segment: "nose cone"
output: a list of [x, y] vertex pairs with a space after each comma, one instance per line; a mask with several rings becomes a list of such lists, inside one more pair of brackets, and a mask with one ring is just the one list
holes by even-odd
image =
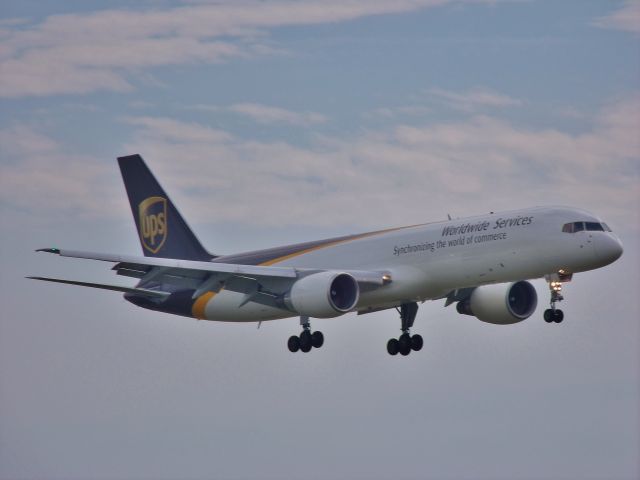
[[610, 264], [620, 258], [623, 252], [623, 246], [619, 239], [610, 234], [600, 239], [596, 244], [596, 252], [598, 257], [602, 260], [604, 264]]

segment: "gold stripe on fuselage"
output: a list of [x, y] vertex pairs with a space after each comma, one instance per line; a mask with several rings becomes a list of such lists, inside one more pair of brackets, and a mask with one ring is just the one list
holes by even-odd
[[398, 227], [382, 230], [360, 234], [355, 235], [351, 237], [338, 240], [329, 240], [325, 243], [297, 251], [260, 263], [261, 266], [269, 266], [318, 250], [361, 239], [373, 236], [400, 230], [422, 226], [424, 224], [418, 224], [416, 225]]
[[213, 292], [207, 292], [197, 298], [192, 307], [192, 314], [194, 318], [201, 319], [205, 319], [205, 310], [207, 303], [217, 294]]
[[[422, 224], [400, 227], [382, 230], [355, 235], [350, 237], [337, 240], [330, 240], [315, 246], [306, 248], [259, 263], [258, 265], [265, 266], [269, 266], [309, 253], [322, 249], [357, 240], [373, 236], [400, 230], [422, 226]], [[213, 292], [207, 292], [198, 298], [192, 307], [192, 316], [199, 319], [204, 319], [206, 306], [209, 301], [217, 294]]]

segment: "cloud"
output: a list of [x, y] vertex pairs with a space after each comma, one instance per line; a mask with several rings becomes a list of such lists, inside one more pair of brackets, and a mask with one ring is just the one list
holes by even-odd
[[272, 124], [283, 123], [292, 125], [307, 126], [326, 122], [326, 117], [318, 113], [312, 112], [307, 112], [299, 113], [280, 108], [254, 103], [242, 103], [229, 106], [229, 110], [235, 113], [246, 116], [259, 123], [266, 124]]
[[214, 143], [227, 141], [231, 139], [231, 135], [223, 131], [215, 129], [195, 123], [187, 123], [164, 117], [146, 117], [125, 117], [124, 121], [129, 124], [144, 127], [141, 131], [152, 139], [170, 142], [209, 142]]
[[[194, 223], [207, 224], [231, 223], [283, 227], [289, 225], [323, 226], [351, 231], [443, 219], [447, 213], [457, 216], [537, 205], [566, 204], [585, 208], [603, 216], [614, 227], [638, 228], [627, 220], [638, 214], [640, 141], [640, 93], [610, 104], [591, 119], [591, 130], [577, 134], [555, 129], [540, 129], [517, 126], [498, 116], [469, 114], [457, 121], [402, 124], [368, 130], [348, 136], [315, 136], [308, 146], [243, 138], [201, 123], [154, 116], [122, 117], [122, 121], [132, 127], [132, 139], [119, 149], [123, 154], [141, 153], [172, 197], [182, 206]], [[17, 125], [1, 130], [0, 197], [1, 205], [50, 219], [81, 215], [97, 218], [124, 214], [127, 210], [115, 161], [69, 152], [53, 139], [28, 125]]]
[[476, 88], [464, 93], [457, 92], [436, 88], [432, 88], [427, 91], [428, 95], [439, 100], [443, 101], [455, 109], [467, 111], [473, 111], [482, 108], [496, 108], [515, 107], [524, 105], [522, 101], [484, 88]]
[[[390, 129], [361, 133], [349, 138], [319, 137], [308, 147], [295, 146], [285, 142], [270, 142], [228, 137], [192, 142], [190, 130], [197, 132], [206, 127], [198, 124], [181, 124], [182, 137], [167, 139], [159, 126], [147, 120], [126, 147], [128, 151], [142, 153], [163, 178], [170, 179], [174, 188], [187, 194], [184, 199], [201, 222], [224, 221], [268, 225], [353, 225], [355, 220], [362, 227], [380, 227], [389, 223], [404, 224], [445, 217], [446, 213], [462, 215], [536, 205], [563, 204], [583, 207], [607, 217], [614, 226], [628, 218], [630, 208], [637, 208], [640, 113], [640, 95], [634, 96], [606, 107], [593, 120], [592, 131], [576, 134], [554, 129], [535, 129], [518, 127], [498, 117], [473, 114], [460, 121], [419, 125], [397, 125]], [[225, 206], [212, 211], [211, 205]]]
[[112, 163], [106, 164], [91, 156], [67, 151], [55, 140], [27, 125], [18, 124], [0, 130], [0, 204], [4, 213], [13, 210], [22, 215], [27, 212], [31, 221], [38, 219], [45, 222], [55, 222], [62, 218], [86, 217], [91, 218], [102, 218], [122, 210], [113, 206], [122, 204], [121, 191], [115, 181], [110, 180], [113, 176]]
[[226, 107], [214, 105], [193, 105], [187, 109], [216, 112], [228, 112], [247, 117], [256, 122], [267, 125], [284, 124], [299, 126], [310, 126], [324, 123], [328, 120], [324, 115], [314, 112], [297, 112], [277, 107], [254, 103], [238, 103]]
[[24, 156], [55, 151], [59, 148], [58, 143], [52, 139], [35, 131], [26, 125], [16, 124], [0, 131], [0, 157], [9, 159], [13, 156]]
[[428, 107], [417, 105], [405, 105], [407, 106], [391, 107], [383, 107], [372, 110], [363, 114], [363, 117], [369, 119], [390, 119], [405, 116], [413, 116], [417, 117], [426, 115], [432, 113], [432, 110]]
[[598, 19], [594, 23], [595, 25], [603, 28], [607, 28], [631, 32], [636, 34], [640, 33], [640, 3], [636, 0], [627, 0], [623, 6], [612, 13]]
[[280, 51], [264, 41], [267, 30], [283, 26], [308, 25], [347, 21], [366, 16], [405, 12], [454, 2], [454, 0], [400, 0], [393, 2], [378, 0], [306, 0], [302, 1], [284, 0], [272, 2], [250, 0], [242, 2], [191, 4], [175, 8], [143, 10], [108, 10], [79, 14], [51, 15], [40, 23], [29, 25], [18, 22], [6, 22], [0, 31], [2, 42], [0, 49], [0, 97], [12, 98], [60, 94], [80, 94], [103, 90], [126, 92], [133, 89], [131, 78], [145, 69], [170, 65], [211, 63], [224, 61], [230, 58], [271, 54]]

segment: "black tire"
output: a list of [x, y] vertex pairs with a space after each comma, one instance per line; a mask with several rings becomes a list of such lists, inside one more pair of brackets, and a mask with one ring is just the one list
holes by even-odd
[[323, 332], [317, 331], [311, 335], [312, 346], [315, 348], [319, 348], [323, 346], [324, 342], [324, 337], [322, 333]]
[[562, 322], [564, 318], [564, 314], [562, 310], [556, 309], [553, 316], [553, 321], [556, 323], [560, 323]]
[[308, 330], [303, 330], [300, 335], [299, 337], [300, 337], [301, 344], [304, 343], [311, 343], [311, 332]]
[[410, 354], [411, 350], [411, 345], [409, 340], [409, 343], [399, 341], [399, 352], [402, 356], [406, 356]]
[[288, 347], [289, 351], [293, 353], [297, 352], [300, 348], [300, 341], [298, 336], [291, 336], [288, 341]]
[[544, 312], [543, 316], [545, 321], [548, 323], [550, 323], [554, 321], [553, 316], [553, 310], [549, 309], [546, 309]]
[[308, 330], [304, 330], [300, 335], [299, 339], [300, 341], [300, 349], [301, 351], [306, 353], [310, 351], [312, 347], [312, 341], [311, 334]]
[[398, 354], [399, 350], [399, 343], [397, 339], [393, 338], [388, 341], [387, 346], [387, 350], [390, 355], [394, 356]]
[[399, 338], [398, 340], [400, 345], [400, 352], [401, 354], [404, 348], [404, 350], [408, 349], [411, 350], [412, 343], [411, 340], [411, 336], [407, 333], [403, 333]]
[[411, 346], [412, 350], [416, 351], [420, 351], [422, 349], [423, 345], [423, 339], [421, 335], [417, 334], [416, 334], [411, 337]]

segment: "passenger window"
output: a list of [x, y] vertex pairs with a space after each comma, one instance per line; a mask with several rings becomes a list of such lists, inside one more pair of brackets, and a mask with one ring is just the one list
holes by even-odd
[[574, 225], [574, 232], [584, 231], [584, 223], [582, 222], [575, 222]]
[[591, 231], [604, 231], [602, 226], [600, 223], [592, 222], [586, 222], [586, 230]]

